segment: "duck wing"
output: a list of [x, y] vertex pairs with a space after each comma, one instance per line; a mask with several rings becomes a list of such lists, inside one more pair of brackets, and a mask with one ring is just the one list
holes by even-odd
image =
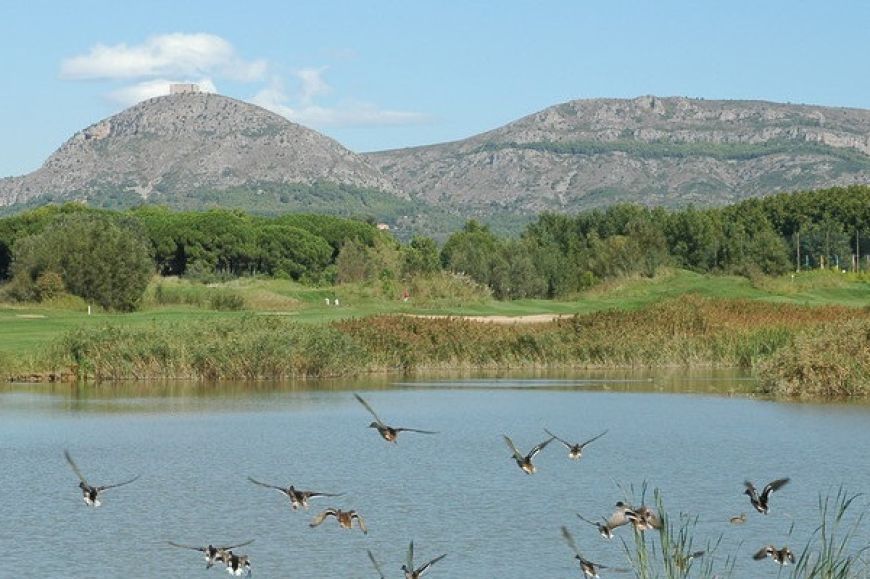
[[608, 433], [608, 430], [604, 431], [598, 435], [586, 441], [581, 443], [580, 446], [581, 449], [592, 442], [594, 442]]
[[314, 527], [319, 526], [329, 516], [337, 516], [337, 511], [334, 509], [327, 509], [315, 516], [312, 520], [309, 526]]
[[68, 450], [64, 450], [64, 456], [74, 472], [80, 480], [85, 486], [90, 486], [75, 462], [72, 458]]
[[283, 493], [283, 494], [288, 495], [287, 489], [279, 486], [266, 483], [259, 481], [249, 476], [247, 478], [251, 483], [267, 488], [273, 489]]
[[356, 519], [360, 528], [363, 532], [363, 533], [367, 535], [367, 529], [366, 524], [362, 516], [359, 515], [355, 513], [352, 517], [352, 520]]
[[142, 476], [138, 475], [123, 482], [109, 485], [105, 485], [97, 487], [96, 488], [97, 491], [100, 492], [113, 488], [121, 487], [136, 481]]
[[632, 519], [636, 519], [638, 517], [631, 508], [624, 505], [616, 506], [616, 509], [604, 523], [611, 529], [628, 524]]
[[303, 491], [302, 494], [309, 498], [324, 497], [338, 497], [343, 496], [343, 493], [326, 493], [310, 491]]
[[172, 541], [167, 541], [169, 545], [179, 548], [189, 549], [201, 552], [206, 552], [208, 549], [208, 547], [203, 547], [187, 545], [176, 543]]
[[762, 560], [768, 557], [770, 553], [776, 549], [771, 545], [767, 545], [754, 554], [752, 557], [755, 560]]
[[570, 450], [573, 446], [567, 441], [557, 436], [545, 428], [545, 432], [554, 439], [558, 441], [563, 444], [566, 448]]
[[778, 490], [787, 484], [790, 480], [790, 478], [785, 478], [781, 479], [778, 479], [769, 483], [763, 488], [761, 496], [761, 500], [766, 502], [770, 494]]
[[408, 550], [406, 556], [406, 563], [407, 569], [413, 571], [414, 569], [413, 559], [414, 555], [414, 544], [412, 539], [409, 544]]
[[431, 560], [420, 567], [415, 571], [418, 576], [424, 575], [423, 574], [428, 571], [430, 567], [448, 555], [445, 553]]
[[367, 548], [367, 553], [369, 558], [380, 577], [380, 579], [385, 579], [385, 576], [381, 567], [377, 560], [375, 558], [371, 550]]
[[547, 440], [533, 447], [530, 451], [526, 458], [527, 460], [531, 460], [542, 450], [551, 442], [556, 438], [552, 437]]
[[[581, 519], [583, 521], [597, 528], [599, 528], [601, 524], [588, 519], [578, 513], [576, 513], [577, 517]], [[609, 526], [608, 522], [604, 521], [604, 526]]]
[[228, 550], [246, 546], [254, 542], [254, 538], [245, 542], [233, 545], [225, 546], [218, 547], [219, 550]]
[[355, 398], [363, 405], [374, 418], [376, 423], [385, 428], [388, 426], [381, 420], [377, 414], [373, 409], [362, 397], [355, 393], [354, 394]]
[[523, 461], [524, 457], [516, 447], [513, 442], [508, 436], [503, 434], [503, 437], [508, 447], [512, 452], [515, 459], [519, 461]]
[[753, 483], [749, 481], [745, 481], [744, 486], [746, 487], [745, 494], [749, 495], [750, 499], [753, 503], [757, 503], [759, 501], [757, 491]]
[[435, 431], [431, 431], [402, 427], [397, 428], [393, 428], [396, 432], [400, 432], [404, 431], [411, 432], [426, 434], [439, 434]]
[[581, 560], [585, 560], [580, 552], [572, 535], [565, 525], [561, 527], [561, 532], [564, 539], [568, 545]]

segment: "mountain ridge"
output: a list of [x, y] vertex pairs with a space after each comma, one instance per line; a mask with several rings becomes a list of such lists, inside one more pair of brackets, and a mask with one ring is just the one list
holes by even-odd
[[211, 93], [184, 93], [148, 99], [77, 132], [52, 154], [40, 168], [26, 175], [0, 180], [0, 205], [26, 202], [35, 197], [50, 194], [56, 197], [84, 198], [109, 188], [138, 193], [144, 200], [155, 193], [172, 193], [209, 188], [222, 189], [259, 183], [310, 184], [324, 181], [399, 194], [390, 182], [358, 155], [331, 139], [255, 105]]
[[348, 216], [367, 216], [388, 222], [406, 233], [443, 233], [472, 217], [513, 230], [543, 211], [573, 212], [621, 202], [674, 207], [691, 204], [710, 207], [779, 192], [870, 183], [870, 110], [768, 102], [756, 100], [722, 100], [645, 96], [629, 99], [585, 99], [557, 104], [480, 134], [446, 143], [354, 154], [338, 142], [259, 107], [217, 94], [197, 93], [159, 97], [145, 101], [77, 132], [31, 174], [0, 179], [0, 214], [48, 202], [80, 199], [105, 207], [121, 208], [141, 203], [157, 203], [185, 209], [228, 206], [264, 213], [312, 211]]
[[633, 99], [596, 99], [568, 101], [531, 114], [503, 126], [458, 141], [363, 154], [413, 197], [470, 207], [498, 207], [514, 211], [573, 210], [620, 201], [637, 202], [650, 205], [717, 204], [786, 190], [862, 183], [870, 181], [870, 110], [750, 101], [732, 101], [646, 96]]

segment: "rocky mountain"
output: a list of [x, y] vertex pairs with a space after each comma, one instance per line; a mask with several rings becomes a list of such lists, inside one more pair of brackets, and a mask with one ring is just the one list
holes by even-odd
[[256, 106], [215, 94], [184, 93], [150, 99], [76, 133], [33, 174], [0, 180], [0, 215], [52, 201], [78, 198], [103, 207], [122, 208], [147, 201], [189, 210], [221, 205], [264, 213], [299, 211], [373, 217], [391, 224], [402, 237], [418, 231], [441, 239], [472, 216], [502, 231], [515, 231], [541, 211], [576, 211], [623, 201], [654, 205], [717, 205], [776, 192], [870, 182], [870, 111], [749, 101], [719, 101], [683, 98], [655, 98], [577, 100], [551, 107], [497, 129], [456, 142], [355, 155], [335, 141]]
[[220, 95], [204, 93], [184, 93], [150, 99], [78, 132], [49, 157], [41, 168], [26, 176], [0, 179], [0, 205], [37, 201], [41, 195], [56, 199], [88, 199], [108, 195], [119, 195], [153, 201], [161, 196], [176, 198], [198, 191], [217, 191], [243, 188], [276, 190], [280, 185], [293, 185], [296, 189], [326, 183], [364, 190], [376, 190], [392, 197], [400, 191], [366, 160], [333, 140], [259, 107]]
[[629, 100], [611, 99], [577, 100], [554, 106], [483, 134], [456, 142], [372, 153], [364, 155], [394, 181], [397, 188], [423, 200], [481, 216], [502, 212], [525, 214], [544, 210], [573, 211], [627, 200], [649, 205], [720, 204], [775, 192], [870, 182], [870, 111], [749, 101], [724, 101], [646, 96]]

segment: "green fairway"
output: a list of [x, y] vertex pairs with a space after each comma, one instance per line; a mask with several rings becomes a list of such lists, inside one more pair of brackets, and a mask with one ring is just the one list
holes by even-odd
[[[180, 294], [204, 294], [201, 306], [180, 304], [155, 305], [153, 284], [143, 310], [127, 314], [97, 312], [89, 316], [85, 307], [53, 307], [0, 304], [0, 354], [15, 356], [33, 353], [75, 327], [109, 324], [129, 326], [157, 325], [203, 319], [230, 318], [253, 314], [283, 316], [306, 323], [326, 323], [339, 319], [389, 313], [519, 316], [539, 314], [562, 314], [587, 313], [609, 309], [635, 309], [690, 293], [710, 298], [745, 299], [806, 305], [841, 305], [860, 307], [870, 305], [870, 283], [865, 277], [827, 272], [808, 272], [776, 278], [765, 278], [754, 282], [744, 277], [703, 275], [683, 270], [671, 270], [652, 278], [631, 278], [606, 282], [568, 301], [535, 300], [500, 301], [484, 299], [462, 303], [415, 304], [413, 298], [407, 302], [380, 297], [366, 287], [344, 286], [314, 288], [283, 280], [242, 279], [215, 286], [207, 286], [171, 279], [158, 282]], [[207, 293], [215, 291], [233, 292], [245, 298], [246, 308], [240, 311], [217, 311], [208, 308]], [[327, 298], [333, 303], [337, 296], [341, 306], [326, 305]]]

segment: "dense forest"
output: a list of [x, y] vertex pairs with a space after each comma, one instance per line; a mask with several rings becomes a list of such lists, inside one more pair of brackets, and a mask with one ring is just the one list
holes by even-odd
[[490, 288], [497, 298], [565, 297], [607, 279], [625, 275], [654, 275], [659, 266], [674, 266], [702, 272], [777, 275], [798, 268], [870, 269], [870, 185], [753, 198], [728, 207], [672, 210], [624, 204], [572, 215], [544, 214], [528, 225], [519, 237], [502, 237], [473, 220], [449, 237], [440, 249], [434, 240], [419, 236], [403, 244], [370, 221], [309, 214], [287, 214], [276, 217], [255, 216], [237, 210], [175, 211], [149, 205], [117, 213], [73, 203], [46, 206], [0, 220], [0, 278], [6, 298], [36, 302], [66, 290], [109, 309], [134, 310], [152, 273], [209, 281], [244, 276], [282, 277], [313, 285], [399, 281], [443, 271], [461, 273]]

